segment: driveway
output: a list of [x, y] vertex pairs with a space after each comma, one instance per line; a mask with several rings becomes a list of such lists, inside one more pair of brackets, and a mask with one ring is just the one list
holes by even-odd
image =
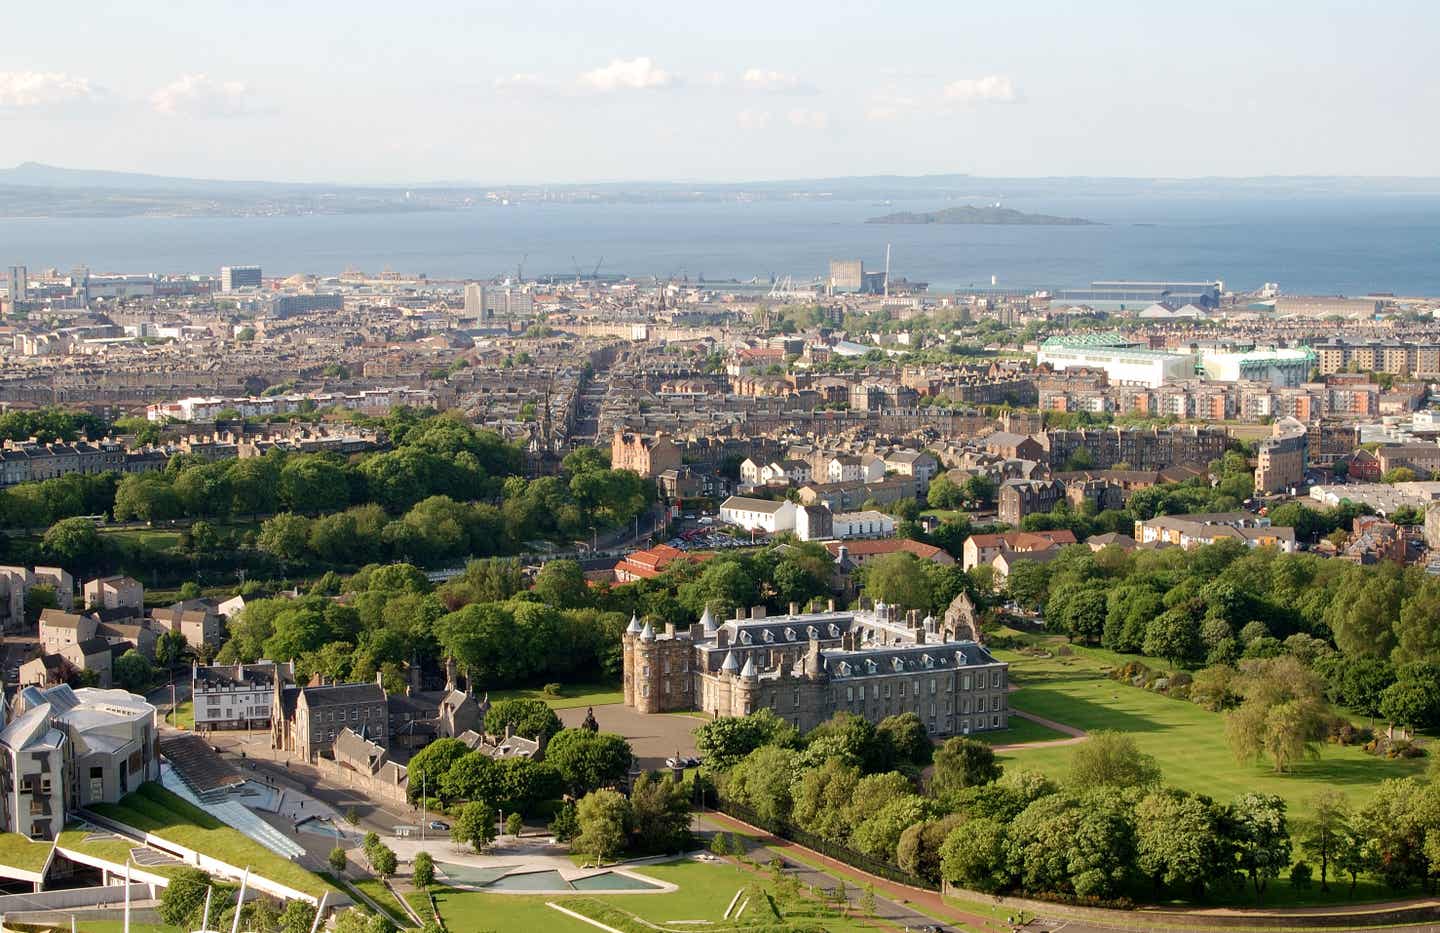
[[[629, 741], [639, 766], [647, 771], [665, 769], [665, 759], [678, 755], [691, 756], [696, 754], [693, 730], [709, 719], [700, 714], [667, 713], [663, 714], [642, 714], [622, 704], [609, 704], [593, 707], [595, 717], [601, 731], [619, 734]], [[556, 711], [565, 727], [578, 727], [585, 719], [586, 707]]]

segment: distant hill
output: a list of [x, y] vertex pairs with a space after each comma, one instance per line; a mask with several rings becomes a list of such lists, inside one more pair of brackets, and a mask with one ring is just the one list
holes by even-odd
[[1095, 225], [1093, 221], [1080, 218], [1027, 213], [1007, 208], [966, 205], [927, 212], [902, 211], [868, 219], [866, 223], [911, 225], [934, 224], [981, 225], [1019, 225], [1062, 226]]

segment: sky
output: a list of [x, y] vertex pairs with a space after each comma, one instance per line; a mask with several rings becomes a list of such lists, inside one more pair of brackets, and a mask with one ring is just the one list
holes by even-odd
[[1431, 0], [1206, 2], [907, 2], [516, 0], [509, 2], [326, 0], [126, 0], [122, 3], [14, 0], [0, 19], [0, 167], [25, 162], [198, 177], [360, 183], [414, 183], [453, 180], [495, 185], [623, 180], [747, 180], [877, 174], [967, 173], [991, 176], [1435, 175], [1440, 161], [1440, 73], [1431, 56], [1440, 28], [1440, 4]]

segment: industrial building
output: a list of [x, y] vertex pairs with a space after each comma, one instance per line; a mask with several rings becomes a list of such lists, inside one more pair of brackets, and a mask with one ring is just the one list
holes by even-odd
[[1175, 309], [1191, 304], [1202, 311], [1211, 311], [1219, 307], [1223, 282], [1178, 282], [1096, 281], [1087, 289], [1057, 289], [1051, 299], [1052, 306], [1083, 306], [1099, 311], [1138, 313], [1158, 303]]
[[1076, 368], [1104, 369], [1111, 384], [1131, 384], [1155, 388], [1167, 383], [1193, 378], [1196, 368], [1196, 354], [1143, 349], [1120, 344], [1117, 338], [1100, 335], [1081, 335], [1065, 337], [1052, 337], [1042, 344], [1037, 354], [1037, 364], [1047, 364], [1057, 370]]
[[1312, 369], [1316, 366], [1318, 355], [1310, 348], [1271, 348], [1237, 352], [1201, 350], [1200, 366], [1206, 378], [1226, 382], [1251, 381], [1268, 383], [1277, 388], [1295, 387], [1307, 382]]

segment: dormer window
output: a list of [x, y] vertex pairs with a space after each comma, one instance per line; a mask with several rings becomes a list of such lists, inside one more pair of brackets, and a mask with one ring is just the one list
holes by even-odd
[[807, 627], [807, 635], [809, 639], [818, 640], [819, 636], [818, 629], [812, 625]]
[[786, 626], [785, 633], [786, 640], [792, 642], [796, 640], [796, 631], [791, 627]]
[[927, 653], [922, 656], [922, 662], [927, 669], [933, 668], [934, 664], [934, 659]]
[[903, 660], [897, 657], [892, 660], [892, 669], [896, 672], [903, 672], [905, 668]]
[[876, 662], [872, 659], [867, 659], [866, 664], [868, 672], [872, 674], [876, 673], [878, 669]]
[[830, 638], [836, 638], [840, 637], [840, 632], [839, 628], [836, 624], [832, 623], [829, 626]]
[[773, 633], [768, 629], [763, 632], [763, 638], [764, 642], [768, 643], [772, 643], [774, 639]]
[[740, 639], [743, 643], [748, 645], [752, 643], [752, 638], [751, 634], [747, 631], [743, 631], [740, 635]]

